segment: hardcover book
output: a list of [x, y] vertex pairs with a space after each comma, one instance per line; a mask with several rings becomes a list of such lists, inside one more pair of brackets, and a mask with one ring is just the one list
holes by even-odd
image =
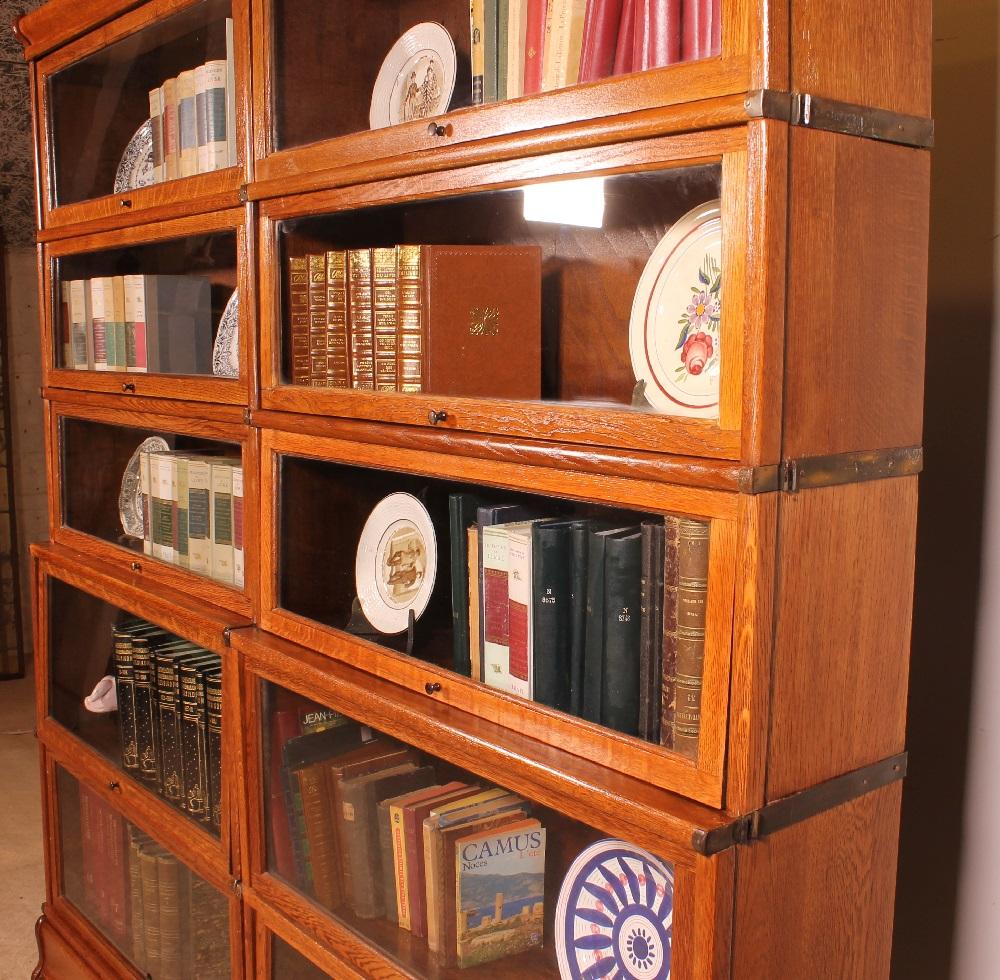
[[398, 323], [397, 290], [397, 248], [373, 248], [372, 253], [372, 266], [374, 386], [377, 391], [397, 391], [397, 345]]
[[325, 386], [342, 389], [350, 387], [348, 344], [349, 335], [347, 285], [347, 252], [340, 250], [334, 250], [326, 252], [327, 301], [327, 316], [326, 327], [327, 333]]
[[372, 291], [372, 249], [351, 249], [348, 254], [348, 276], [349, 367], [352, 387], [356, 389], [374, 390], [374, 353]]
[[700, 728], [700, 711], [704, 655], [710, 536], [709, 524], [681, 517], [678, 524], [677, 567], [677, 625], [673, 749], [690, 758], [696, 760]]
[[594, 81], [610, 76], [613, 72], [617, 39], [622, 10], [622, 0], [589, 0], [587, 5], [583, 32], [579, 79], [581, 83]]
[[641, 569], [642, 535], [637, 527], [633, 533], [609, 537], [606, 544], [604, 587], [604, 625], [605, 635], [604, 668], [601, 699], [601, 721], [605, 726], [630, 735], [638, 735], [639, 697], [639, 673], [641, 618]]
[[570, 661], [572, 593], [571, 533], [574, 521], [539, 521], [532, 525], [531, 563], [531, 581], [533, 672], [532, 698], [540, 703], [565, 711], [570, 708]]
[[198, 154], [195, 77], [195, 70], [191, 69], [180, 73], [177, 79], [177, 103], [179, 170], [178, 176], [183, 177], [194, 175], [198, 172]]
[[307, 385], [311, 383], [311, 377], [308, 258], [304, 256], [292, 256], [288, 258], [289, 268], [289, 307], [291, 354], [291, 380], [294, 385]]
[[665, 528], [659, 521], [645, 521], [642, 525], [642, 543], [640, 597], [639, 687], [639, 712], [638, 735], [647, 741], [660, 742], [660, 737], [663, 637], [664, 558]]
[[223, 702], [223, 685], [221, 668], [205, 671], [204, 678], [209, 799], [209, 824], [217, 833], [221, 832], [223, 791], [222, 764]]

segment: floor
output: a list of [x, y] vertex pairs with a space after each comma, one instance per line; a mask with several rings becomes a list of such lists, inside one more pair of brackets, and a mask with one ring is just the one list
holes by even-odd
[[0, 681], [0, 980], [28, 980], [37, 960], [33, 929], [44, 898], [43, 861], [38, 752], [33, 730], [34, 718], [34, 690], [32, 680]]

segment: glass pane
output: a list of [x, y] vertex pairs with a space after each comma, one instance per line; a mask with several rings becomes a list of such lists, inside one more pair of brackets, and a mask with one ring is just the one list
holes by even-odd
[[[418, 976], [511, 977], [559, 977], [556, 949], [562, 945], [584, 972], [605, 956], [625, 956], [628, 937], [644, 929], [648, 946], [637, 958], [650, 967], [649, 977], [669, 976], [673, 897], [673, 866], [622, 841], [607, 841], [598, 831], [326, 709], [277, 686], [263, 682], [264, 791], [269, 869]], [[556, 907], [562, 891], [579, 914], [560, 917]], [[614, 861], [614, 889], [597, 867]]]
[[231, 3], [227, 0], [203, 0], [110, 45], [52, 75], [48, 80], [54, 205], [65, 205], [183, 176], [225, 168], [236, 163], [233, 123], [234, 91], [232, 65]]
[[[234, 376], [239, 371], [236, 323], [236, 237], [233, 231], [64, 257], [55, 263], [56, 363], [59, 367], [78, 370], [117, 371], [169, 374]], [[213, 353], [217, 345], [221, 362], [213, 367]]]
[[69, 418], [61, 419], [63, 511], [65, 525], [236, 587], [244, 585], [243, 472], [239, 447], [177, 434], [149, 431]]
[[147, 787], [214, 834], [221, 832], [221, 738], [223, 710], [221, 664], [219, 656], [54, 578], [49, 578], [49, 647], [51, 714], [56, 720]]
[[277, 937], [272, 937], [272, 961], [271, 974], [272, 980], [324, 980], [328, 975], [306, 959], [297, 951]]
[[494, 687], [697, 758], [708, 580], [709, 524], [684, 516], [641, 513], [404, 474], [284, 456], [280, 465], [280, 603], [292, 612], [399, 650], [406, 650], [412, 609], [412, 655]]
[[569, 180], [299, 219], [280, 224], [284, 279], [284, 381], [300, 385], [569, 403], [717, 419], [719, 408], [722, 271], [721, 166], [708, 165], [581, 180]]
[[63, 893], [143, 973], [157, 980], [220, 980], [229, 976], [229, 901], [162, 846], [130, 823], [95, 793], [59, 767], [57, 777]]
[[377, 0], [362, 4], [346, 0], [273, 0], [275, 46], [272, 61], [276, 147], [281, 149], [349, 133], [443, 113], [475, 104], [491, 103], [646, 69], [717, 55], [721, 52], [721, 0], [671, 0], [656, 4], [608, 3], [600, 17], [591, 17], [584, 0], [563, 3], [554, 22], [546, 23], [546, 3], [533, 0], [413, 0]]

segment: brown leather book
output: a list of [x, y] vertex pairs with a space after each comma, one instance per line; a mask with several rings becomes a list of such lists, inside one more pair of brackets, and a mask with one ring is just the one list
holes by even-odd
[[397, 345], [398, 323], [397, 296], [397, 258], [398, 248], [372, 248], [372, 292], [374, 363], [374, 379], [375, 391], [397, 391]]
[[372, 290], [372, 249], [352, 249], [348, 252], [349, 368], [352, 388], [372, 391], [374, 387], [374, 356]]
[[182, 980], [185, 942], [184, 927], [187, 923], [186, 900], [186, 888], [182, 888], [182, 867], [176, 858], [169, 854], [162, 852], [157, 855], [157, 891], [159, 906], [160, 969], [155, 976], [164, 980]]
[[678, 528], [677, 563], [678, 567], [676, 673], [673, 749], [689, 758], [696, 759], [700, 729], [700, 715], [705, 633], [705, 622], [709, 557], [709, 524], [681, 517]]
[[128, 858], [129, 896], [131, 945], [132, 959], [142, 972], [146, 971], [143, 914], [142, 879], [140, 861], [140, 852], [143, 836], [134, 828], [129, 825]]
[[147, 973], [158, 977], [160, 970], [160, 905], [158, 891], [158, 867], [157, 854], [163, 851], [149, 840], [140, 844], [138, 853], [140, 869], [143, 912], [143, 944], [145, 952], [144, 966]]
[[307, 256], [308, 285], [310, 384], [314, 386], [326, 386], [327, 368], [327, 288], [326, 253], [312, 253]]
[[308, 273], [307, 259], [303, 256], [290, 256], [289, 261], [289, 309], [292, 383], [298, 385], [308, 385], [310, 381]]
[[326, 335], [326, 386], [334, 388], [350, 388], [348, 354], [347, 253], [341, 249], [326, 252], [327, 308]]
[[677, 634], [677, 574], [679, 517], [668, 514], [664, 520], [664, 547], [663, 586], [661, 690], [660, 743], [669, 748], [673, 748], [673, 729], [675, 708]]
[[425, 245], [398, 246], [399, 362], [397, 375], [402, 392], [526, 399], [538, 399], [541, 394], [541, 250], [536, 246], [465, 246]]
[[333, 804], [329, 791], [329, 783], [326, 776], [327, 765], [324, 760], [298, 770], [292, 775], [297, 779], [302, 800], [303, 818], [313, 882], [313, 893], [316, 900], [327, 909], [335, 909], [342, 901], [340, 867], [333, 822]]

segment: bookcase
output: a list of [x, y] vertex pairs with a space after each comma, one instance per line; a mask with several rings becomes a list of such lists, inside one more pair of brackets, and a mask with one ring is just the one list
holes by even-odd
[[[676, 62], [476, 105], [474, 33], [466, 0], [52, 0], [17, 23], [30, 65], [35, 132], [50, 541], [33, 545], [38, 729], [42, 750], [47, 897], [37, 928], [40, 977], [412, 977], [875, 978], [888, 976], [904, 739], [921, 428], [931, 127], [929, 2], [735, 0], [695, 3], [492, 3], [493, 11], [557, 12], [595, 8], [708, 17], [717, 44]], [[151, 108], [172, 79], [213, 63], [226, 77], [226, 164], [165, 179], [169, 126]], [[442, 59], [455, 94], [431, 113], [371, 129], [397, 38], [438, 23], [455, 46]], [[500, 891], [467, 905], [472, 873], [455, 854], [462, 841], [508, 828], [535, 835], [532, 891], [515, 908]], [[243, 491], [205, 490], [213, 545], [241, 552], [241, 580], [193, 570], [191, 460], [241, 473]], [[519, 569], [564, 597], [565, 613], [514, 595]], [[447, 796], [477, 810], [450, 823]], [[499, 53], [483, 84], [502, 91]], [[547, 527], [562, 551], [539, 557]], [[505, 574], [500, 606], [490, 577]], [[138, 531], [119, 511], [137, 507]]]

